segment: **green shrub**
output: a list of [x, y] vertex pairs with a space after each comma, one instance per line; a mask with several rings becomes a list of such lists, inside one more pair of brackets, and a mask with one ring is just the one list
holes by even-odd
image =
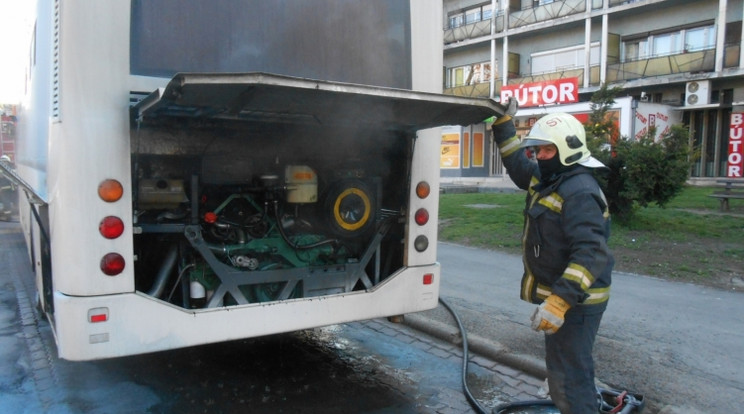
[[651, 130], [649, 134], [638, 140], [621, 139], [610, 149], [600, 150], [596, 157], [609, 166], [609, 172], [597, 176], [607, 197], [611, 213], [622, 221], [626, 221], [632, 217], [636, 208], [648, 206], [653, 203], [662, 208], [681, 192], [689, 175], [691, 165], [689, 143], [689, 131], [682, 125], [675, 125], [670, 128], [669, 132], [661, 136], [659, 140], [654, 140], [655, 131]]
[[620, 139], [613, 139], [612, 129], [613, 121], [606, 116], [607, 108], [613, 104], [617, 89], [608, 90], [603, 86], [592, 99], [592, 114], [586, 128], [588, 145], [594, 156], [608, 166], [609, 170], [598, 170], [597, 177], [608, 199], [610, 211], [619, 221], [629, 221], [636, 209], [654, 204], [663, 207], [681, 192], [689, 175], [691, 164], [691, 151], [689, 145], [689, 131], [684, 125], [675, 125], [657, 140], [654, 139], [656, 132], [652, 127], [647, 135], [637, 140], [624, 137]]

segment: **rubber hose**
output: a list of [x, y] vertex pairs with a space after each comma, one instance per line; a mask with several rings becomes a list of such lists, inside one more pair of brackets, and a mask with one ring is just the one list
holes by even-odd
[[487, 410], [483, 407], [471, 393], [467, 383], [468, 364], [469, 360], [468, 351], [468, 344], [466, 332], [458, 316], [454, 310], [440, 297], [439, 301], [450, 313], [454, 318], [460, 331], [462, 339], [463, 358], [462, 375], [462, 381], [463, 391], [471, 407], [477, 412], [481, 414], [488, 414]]
[[158, 298], [161, 296], [165, 288], [168, 277], [173, 269], [178, 257], [178, 246], [174, 244], [169, 250], [166, 255], [152, 287], [148, 292], [149, 295]]

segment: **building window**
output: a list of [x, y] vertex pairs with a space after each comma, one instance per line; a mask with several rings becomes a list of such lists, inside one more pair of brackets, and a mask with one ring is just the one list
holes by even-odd
[[623, 42], [623, 57], [624, 61], [630, 61], [655, 57], [664, 56], [711, 49], [715, 48], [715, 26], [711, 24], [703, 26], [681, 28], [639, 36], [635, 36]]
[[685, 51], [690, 52], [700, 50], [710, 49], [715, 47], [715, 39], [716, 35], [714, 26], [708, 26], [687, 30], [685, 33]]
[[661, 56], [674, 54], [683, 50], [681, 47], [681, 38], [680, 33], [668, 33], [653, 37], [653, 45], [652, 56]]
[[445, 87], [449, 88], [461, 86], [472, 85], [488, 82], [491, 80], [492, 74], [490, 63], [486, 62], [450, 68], [447, 70]]
[[471, 24], [481, 21], [490, 20], [493, 15], [492, 3], [489, 3], [471, 7], [449, 14], [448, 19], [449, 28], [456, 28], [464, 25]]
[[645, 39], [640, 40], [628, 41], [624, 43], [625, 56], [625, 60], [628, 61], [643, 59], [648, 58], [648, 41], [649, 40]]
[[454, 28], [462, 26], [464, 21], [464, 15], [462, 14], [458, 14], [449, 17], [449, 28]]
[[[583, 68], [585, 63], [585, 50], [583, 45], [571, 47], [535, 53], [531, 54], [531, 74], [535, 75], [579, 68]], [[590, 65], [595, 66], [600, 64], [600, 45], [597, 41], [590, 46]]]

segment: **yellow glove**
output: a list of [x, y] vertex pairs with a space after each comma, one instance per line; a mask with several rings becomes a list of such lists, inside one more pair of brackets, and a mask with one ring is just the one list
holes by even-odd
[[538, 306], [531, 318], [532, 324], [532, 328], [537, 331], [545, 331], [546, 334], [554, 334], [563, 325], [565, 318], [565, 313], [569, 310], [570, 305], [560, 297], [554, 294], [553, 294], [546, 298], [544, 302]]

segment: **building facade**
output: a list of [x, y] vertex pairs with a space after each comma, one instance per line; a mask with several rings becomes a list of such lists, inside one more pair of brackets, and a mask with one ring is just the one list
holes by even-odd
[[[691, 172], [692, 181], [704, 181], [727, 175], [732, 114], [744, 111], [744, 58], [742, 54], [744, 6], [741, 0], [444, 0], [444, 92], [453, 95], [491, 97], [498, 100], [510, 95], [519, 100], [520, 108], [516, 118], [518, 134], [526, 134], [533, 122], [543, 114], [558, 111], [571, 113], [581, 120], [590, 112], [588, 100], [603, 84], [623, 89], [612, 111], [622, 137], [637, 138], [654, 126], [660, 135], [672, 124], [682, 123], [690, 128], [692, 145], [697, 149], [695, 163]], [[465, 127], [452, 127], [443, 131], [441, 167], [442, 177], [484, 177], [503, 176], [504, 171], [490, 136], [487, 123]]]
[[4, 104], [0, 104], [0, 156], [7, 155], [13, 162], [15, 159], [16, 125], [17, 119], [17, 109], [16, 105]]

